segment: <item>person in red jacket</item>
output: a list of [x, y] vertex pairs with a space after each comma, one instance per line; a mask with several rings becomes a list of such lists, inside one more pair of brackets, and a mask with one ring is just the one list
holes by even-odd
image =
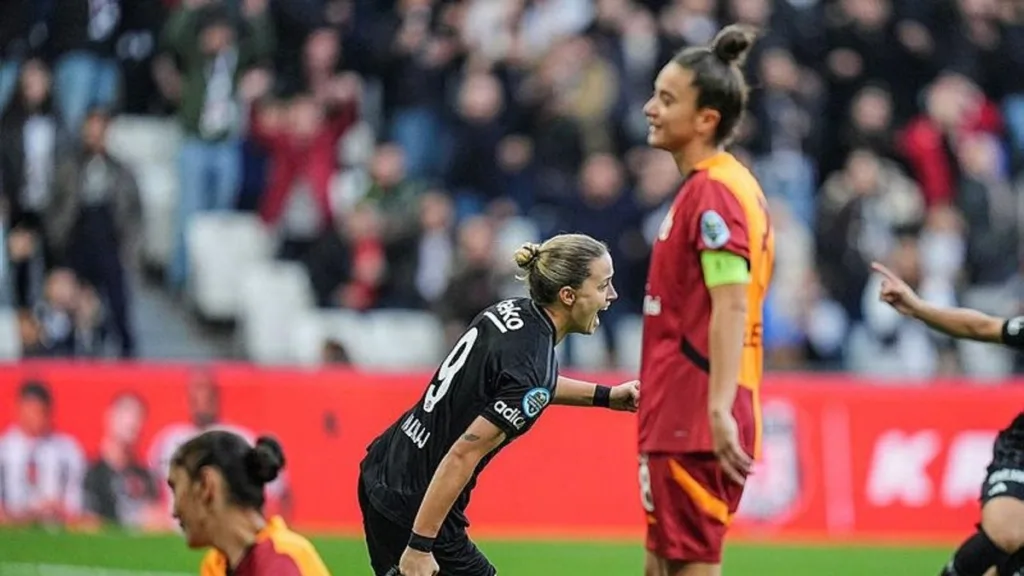
[[955, 159], [950, 151], [957, 148], [961, 137], [974, 133], [998, 134], [1002, 129], [1002, 117], [997, 105], [986, 98], [979, 88], [966, 78], [950, 73], [940, 77], [926, 90], [925, 111], [910, 122], [898, 137], [897, 147], [906, 159], [915, 179], [919, 181], [923, 193], [929, 206], [952, 201], [955, 184]]
[[252, 108], [250, 132], [254, 140], [268, 151], [270, 163], [268, 183], [260, 203], [260, 214], [264, 222], [280, 231], [283, 242], [281, 257], [298, 259], [332, 223], [332, 213], [329, 196], [330, 182], [338, 167], [337, 142], [356, 121], [359, 79], [352, 75], [343, 75], [336, 79], [326, 101], [310, 95], [302, 95], [292, 98], [285, 104], [257, 105]]

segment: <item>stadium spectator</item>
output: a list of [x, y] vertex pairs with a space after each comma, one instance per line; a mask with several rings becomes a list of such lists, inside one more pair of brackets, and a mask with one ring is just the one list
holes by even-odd
[[369, 181], [365, 190], [359, 196], [362, 200], [373, 204], [383, 217], [382, 232], [385, 241], [389, 242], [398, 237], [415, 225], [417, 219], [419, 196], [423, 188], [423, 182], [407, 176], [406, 156], [401, 147], [393, 143], [384, 143], [376, 147], [369, 168]]
[[65, 158], [58, 168], [53, 197], [46, 211], [47, 234], [59, 261], [73, 270], [79, 279], [98, 291], [106, 304], [112, 332], [116, 332], [121, 358], [132, 358], [136, 353], [135, 335], [131, 317], [129, 278], [126, 269], [132, 269], [138, 261], [138, 237], [140, 233], [141, 201], [135, 177], [123, 163], [110, 154], [106, 146], [107, 132], [111, 119], [106, 111], [99, 109], [90, 112], [82, 129], [81, 149]]
[[381, 216], [372, 204], [362, 203], [346, 214], [336, 218], [334, 227], [315, 243], [304, 260], [318, 304], [325, 308], [340, 307], [364, 310], [376, 304], [386, 273], [385, 251], [381, 236]]
[[26, 345], [24, 353], [27, 357], [93, 357], [101, 355], [104, 333], [104, 310], [97, 293], [91, 288], [80, 283], [72, 271], [66, 268], [55, 268], [46, 278], [42, 297], [38, 299], [30, 313], [24, 317], [23, 326]]
[[439, 176], [437, 168], [441, 158], [436, 144], [443, 134], [444, 81], [455, 67], [458, 45], [454, 31], [444, 23], [437, 9], [430, 0], [400, 0], [394, 3], [394, 9], [382, 13], [375, 20], [374, 44], [371, 52], [383, 86], [383, 106], [389, 137], [399, 143], [407, 153], [409, 174], [415, 178]]
[[183, 288], [187, 274], [186, 230], [193, 215], [206, 210], [227, 210], [234, 207], [241, 177], [241, 163], [239, 135], [244, 117], [236, 96], [239, 80], [246, 71], [269, 58], [273, 50], [273, 30], [266, 8], [267, 0], [245, 0], [241, 3], [244, 22], [236, 26], [226, 6], [209, 0], [184, 0], [170, 17], [163, 31], [164, 56], [158, 61], [156, 70], [165, 95], [179, 103], [179, 118], [186, 136], [181, 148], [178, 207], [175, 225], [175, 248], [168, 276], [169, 286], [174, 292]]
[[500, 120], [504, 102], [501, 86], [495, 76], [480, 73], [470, 75], [464, 80], [460, 90], [457, 110], [458, 118], [453, 128], [453, 142], [447, 163], [444, 182], [455, 200], [456, 214], [458, 221], [482, 213], [489, 203], [505, 195], [504, 184], [498, 162], [498, 150], [505, 128]]
[[[609, 252], [615, 262], [629, 261], [622, 252], [631, 234], [639, 228], [641, 215], [631, 190], [628, 190], [623, 167], [614, 156], [607, 154], [594, 154], [586, 159], [579, 176], [578, 190], [561, 209], [558, 220], [559, 231], [568, 230], [598, 238], [607, 243]], [[617, 344], [616, 333], [623, 310], [621, 302], [603, 314], [601, 335], [605, 343], [606, 366], [611, 367], [616, 365]], [[566, 339], [566, 361], [572, 363], [573, 338]], [[547, 235], [555, 233], [551, 230]]]
[[54, 399], [47, 384], [37, 381], [28, 381], [21, 385], [15, 402], [17, 418], [0, 437], [0, 519], [16, 524], [61, 525], [78, 521], [82, 512], [82, 482], [86, 464], [84, 453], [76, 439], [54, 429], [53, 416]]
[[955, 149], [961, 138], [977, 133], [1001, 136], [1002, 120], [998, 107], [985, 96], [968, 78], [952, 73], [946, 73], [937, 78], [925, 92], [925, 111], [912, 119], [900, 136], [899, 147], [906, 158], [916, 179], [921, 183], [921, 189], [929, 205], [951, 201], [954, 195], [955, 175], [960, 168], [951, 150]]
[[485, 216], [477, 216], [468, 219], [459, 226], [458, 235], [456, 266], [447, 288], [439, 303], [440, 316], [445, 324], [445, 330], [450, 344], [453, 344], [477, 314], [490, 303], [499, 299], [495, 257], [493, 251], [493, 223]]
[[852, 101], [848, 118], [841, 121], [838, 138], [822, 138], [822, 144], [824, 151], [819, 158], [819, 169], [826, 175], [842, 169], [842, 162], [856, 149], [865, 148], [886, 159], [899, 160], [900, 156], [896, 150], [896, 137], [893, 127], [894, 115], [892, 95], [884, 85], [870, 83], [858, 91]]
[[358, 78], [350, 75], [331, 79], [327, 94], [298, 94], [282, 105], [254, 106], [250, 128], [252, 137], [269, 153], [271, 171], [261, 204], [261, 216], [267, 225], [277, 229], [282, 242], [279, 255], [283, 259], [300, 259], [330, 224], [332, 211], [329, 195], [330, 181], [338, 166], [336, 150], [338, 141], [355, 120], [360, 88]]
[[859, 149], [850, 154], [843, 171], [829, 176], [820, 193], [817, 226], [817, 261], [822, 283], [832, 296], [842, 304], [853, 319], [860, 318], [860, 304], [865, 282], [870, 272], [867, 265], [871, 260], [886, 257], [894, 243], [894, 233], [920, 224], [924, 216], [924, 201], [915, 183], [903, 173], [895, 163], [883, 159], [867, 149]]
[[51, 76], [45, 64], [39, 60], [30, 60], [21, 64], [19, 81], [16, 86], [13, 99], [0, 116], [0, 196], [7, 208], [8, 225], [11, 230], [7, 247], [10, 260], [14, 266], [15, 307], [29, 307], [38, 295], [47, 266], [52, 264], [52, 256], [49, 252], [50, 244], [46, 236], [44, 216], [52, 196], [57, 159], [67, 151], [67, 141], [59, 115], [53, 104]]
[[95, 107], [110, 108], [117, 102], [121, 75], [116, 56], [116, 46], [124, 27], [124, 12], [130, 2], [118, 0], [52, 0], [48, 3], [52, 8], [49, 21], [49, 50], [53, 56], [54, 68], [55, 100], [66, 129], [71, 134], [79, 133], [90, 109]]
[[0, 20], [0, 113], [5, 109], [18, 84], [19, 70], [21, 63], [31, 57], [35, 47], [29, 38], [33, 27], [35, 11], [32, 0], [10, 0], [4, 3], [4, 18]]
[[769, 191], [769, 197], [780, 197], [786, 200], [794, 216], [809, 226], [814, 221], [814, 193], [816, 174], [807, 152], [817, 149], [821, 138], [820, 127], [812, 120], [819, 115], [824, 102], [820, 88], [815, 82], [805, 81], [792, 54], [785, 47], [773, 47], [764, 51], [760, 61], [761, 69], [757, 76], [764, 80], [751, 105], [751, 116], [756, 119], [746, 147], [755, 158], [755, 173]]
[[382, 289], [382, 300], [387, 306], [417, 309], [430, 308], [436, 305], [448, 286], [455, 259], [453, 209], [451, 199], [441, 191], [432, 190], [421, 194], [413, 204], [418, 210], [414, 223], [394, 229], [397, 233], [392, 235], [387, 244], [386, 251], [389, 270]]

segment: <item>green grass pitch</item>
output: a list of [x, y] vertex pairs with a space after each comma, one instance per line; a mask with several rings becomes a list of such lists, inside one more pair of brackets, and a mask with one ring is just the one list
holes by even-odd
[[[116, 532], [96, 534], [49, 533], [36, 530], [0, 530], [0, 576], [122, 576], [147, 573], [152, 576], [198, 574], [199, 553], [187, 550], [177, 536], [137, 536]], [[726, 552], [725, 574], [768, 576], [860, 576], [876, 574], [929, 575], [937, 573], [951, 552], [951, 548], [839, 546], [815, 546], [733, 544]], [[642, 545], [638, 542], [569, 542], [482, 541], [480, 545], [504, 576], [639, 576], [642, 572]], [[313, 539], [334, 576], [370, 576], [362, 541], [351, 539], [322, 537]]]

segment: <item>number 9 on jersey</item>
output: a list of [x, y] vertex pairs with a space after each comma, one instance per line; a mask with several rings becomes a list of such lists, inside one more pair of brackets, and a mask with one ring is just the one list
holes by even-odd
[[479, 328], [473, 327], [462, 336], [439, 367], [435, 382], [430, 385], [425, 395], [423, 407], [425, 412], [430, 413], [438, 402], [448, 393], [453, 380], [465, 364], [479, 334]]

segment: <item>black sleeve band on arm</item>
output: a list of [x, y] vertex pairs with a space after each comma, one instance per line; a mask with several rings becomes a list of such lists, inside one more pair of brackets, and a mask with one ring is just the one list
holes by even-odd
[[1024, 317], [1015, 317], [1004, 322], [1002, 328], [1002, 342], [1007, 346], [1018, 349], [1024, 349]]
[[419, 535], [412, 531], [408, 544], [408, 547], [414, 550], [425, 553], [431, 553], [434, 545], [435, 539]]
[[611, 388], [606, 386], [596, 385], [593, 400], [593, 406], [600, 407], [608, 408], [610, 405], [610, 400]]

